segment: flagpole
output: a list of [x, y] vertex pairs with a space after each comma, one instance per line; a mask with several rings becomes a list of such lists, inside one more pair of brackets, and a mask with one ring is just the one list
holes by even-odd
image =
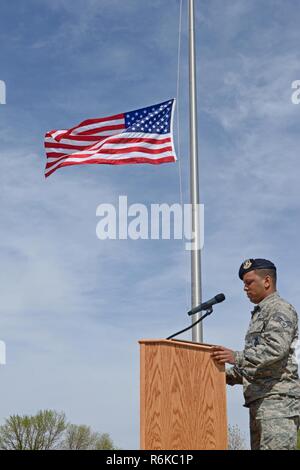
[[[192, 233], [194, 234], [196, 247], [191, 250], [191, 308], [196, 307], [201, 303], [202, 299], [201, 268], [200, 233], [199, 206], [200, 202], [199, 189], [198, 162], [198, 140], [197, 117], [197, 87], [196, 80], [197, 76], [196, 65], [195, 30], [195, 11], [194, 0], [189, 0], [189, 85], [190, 107], [190, 199], [192, 207]], [[203, 342], [203, 334], [202, 323], [199, 323], [192, 328], [192, 342]], [[193, 323], [200, 318], [200, 313], [193, 315], [192, 321]]]

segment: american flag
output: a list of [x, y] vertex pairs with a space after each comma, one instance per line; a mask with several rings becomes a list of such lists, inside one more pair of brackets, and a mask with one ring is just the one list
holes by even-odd
[[175, 103], [175, 98], [171, 100], [136, 110], [103, 118], [89, 119], [68, 130], [53, 130], [45, 134], [45, 147], [47, 158], [45, 173], [46, 178], [59, 168], [66, 166], [84, 164], [113, 164], [117, 165], [141, 163], [158, 164], [177, 161], [174, 147], [172, 131], [172, 127]]

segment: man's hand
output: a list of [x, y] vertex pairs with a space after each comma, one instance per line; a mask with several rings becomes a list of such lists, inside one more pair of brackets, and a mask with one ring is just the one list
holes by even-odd
[[234, 351], [233, 351], [222, 346], [214, 346], [213, 349], [212, 356], [215, 361], [221, 364], [223, 364], [228, 363], [233, 365], [235, 364]]

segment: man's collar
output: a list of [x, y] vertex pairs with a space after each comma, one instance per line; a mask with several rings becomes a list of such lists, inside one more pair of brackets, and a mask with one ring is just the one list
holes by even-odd
[[266, 297], [260, 302], [259, 302], [258, 306], [261, 308], [272, 300], [279, 297], [279, 295], [277, 291], [274, 292]]
[[251, 316], [253, 317], [253, 316], [256, 312], [260, 311], [260, 306], [258, 305], [257, 304], [251, 312]]
[[276, 291], [266, 297], [254, 307], [253, 311], [251, 312], [252, 316], [257, 312], [261, 310], [267, 303], [275, 298], [278, 298], [279, 296], [278, 292]]

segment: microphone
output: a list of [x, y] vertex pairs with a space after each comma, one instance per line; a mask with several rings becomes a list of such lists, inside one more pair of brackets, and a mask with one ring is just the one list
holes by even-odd
[[202, 321], [213, 312], [212, 306], [225, 300], [225, 296], [222, 292], [206, 302], [203, 303], [196, 307], [195, 307], [188, 312], [188, 315], [192, 315], [198, 312], [203, 310], [207, 310], [205, 314], [202, 316], [196, 321], [186, 328], [168, 337], [167, 340], [169, 340], [180, 334], [181, 334], [187, 331]]
[[204, 310], [209, 310], [212, 306], [225, 300], [225, 296], [222, 292], [221, 294], [217, 294], [216, 296], [209, 300], [192, 309], [188, 312], [188, 315], [192, 315]]

